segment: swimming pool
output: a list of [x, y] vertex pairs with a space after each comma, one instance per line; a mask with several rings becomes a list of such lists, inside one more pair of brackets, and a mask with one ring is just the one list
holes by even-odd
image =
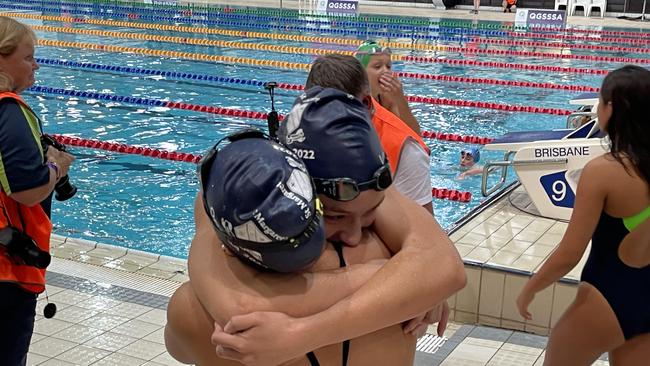
[[[80, 190], [72, 200], [53, 204], [53, 218], [57, 233], [185, 258], [193, 231], [192, 213], [194, 197], [198, 188], [194, 164], [73, 147], [77, 162], [69, 175]], [[107, 70], [110, 65], [251, 80], [303, 84], [307, 73], [301, 70], [236, 63], [231, 64], [145, 56], [58, 46], [38, 46], [37, 55], [43, 62], [37, 77], [37, 86], [67, 89], [265, 112], [270, 109], [268, 94], [258, 85], [166, 77]], [[264, 120], [105, 101], [99, 98], [69, 97], [40, 92], [25, 92], [26, 100], [42, 118], [47, 132], [197, 154], [201, 154], [223, 135], [243, 126], [265, 127]], [[133, 28], [133, 23], [151, 23], [159, 16], [169, 16], [153, 6], [150, 11], [131, 9], [126, 17], [120, 8], [103, 7], [115, 12], [103, 17], [87, 11], [97, 11], [97, 6], [64, 6], [49, 11], [54, 5], [46, 1], [38, 3], [0, 1], [0, 7], [25, 11], [37, 15], [64, 15], [94, 19], [115, 19], [132, 24], [119, 27], [66, 21], [18, 18], [32, 25], [58, 27], [60, 31], [36, 29], [41, 40], [129, 47], [297, 63], [310, 63], [316, 56], [243, 49], [236, 43], [227, 48], [132, 39], [101, 35], [69, 33], [65, 29], [179, 37], [234, 42], [259, 46], [288, 46], [351, 51], [355, 46], [308, 41], [288, 41], [268, 38], [236, 37]], [[461, 47], [464, 51], [446, 52], [394, 49], [395, 54], [406, 56], [425, 56], [472, 61], [511, 64], [512, 68], [442, 63], [397, 62], [396, 71], [487, 80], [494, 79], [598, 87], [603, 76], [570, 71], [556, 72], [514, 69], [518, 64], [545, 69], [548, 65], [599, 70], [612, 69], [622, 64], [608, 61], [527, 57], [512, 53], [507, 55], [479, 54], [477, 50], [528, 51], [558, 53], [558, 49], [542, 49], [538, 47], [484, 44], [487, 40], [504, 38], [524, 41], [532, 39], [488, 32], [478, 23], [474, 28], [432, 28], [416, 34], [430, 37], [417, 43]], [[492, 137], [510, 131], [564, 127], [566, 117], [541, 113], [516, 113], [492, 109], [412, 103], [413, 110], [423, 130]], [[402, 78], [407, 95], [562, 109], [570, 109], [567, 100], [577, 92], [550, 89]], [[366, 32], [403, 32], [402, 38], [391, 34], [390, 41], [410, 44], [414, 30], [401, 30], [396, 27], [341, 27], [341, 23], [305, 23], [318, 18], [286, 17], [284, 22], [227, 16], [191, 20], [187, 25], [179, 12], [173, 25], [208, 26], [278, 35], [287, 34], [358, 39], [368, 38]], [[456, 181], [460, 143], [426, 139], [432, 151], [431, 176], [433, 186], [473, 192], [472, 202], [466, 204], [434, 199], [436, 217], [446, 228], [481, 202], [479, 177]], [[647, 53], [611, 52], [579, 49], [575, 47], [565, 54], [631, 57], [647, 61]], [[282, 115], [288, 112], [298, 91], [279, 89], [276, 93], [276, 107]], [[593, 36], [579, 40], [565, 40], [563, 45], [613, 45]], [[86, 62], [107, 67], [94, 69], [47, 64], [56, 61]], [[481, 160], [497, 159], [501, 156], [485, 152]], [[337, 35], [336, 29], [360, 35]], [[392, 18], [397, 25], [404, 18]], [[294, 30], [290, 27], [302, 27], [308, 30]], [[375, 35], [373, 39], [386, 39]]]

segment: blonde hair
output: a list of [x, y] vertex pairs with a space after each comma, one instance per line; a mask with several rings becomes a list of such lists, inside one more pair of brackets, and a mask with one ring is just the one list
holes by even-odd
[[[36, 36], [32, 29], [27, 25], [5, 16], [0, 16], [0, 56], [5, 57], [10, 56], [16, 49], [21, 42], [28, 36], [36, 42]], [[9, 75], [0, 69], [0, 92], [11, 91], [14, 89], [14, 82], [10, 75]]]

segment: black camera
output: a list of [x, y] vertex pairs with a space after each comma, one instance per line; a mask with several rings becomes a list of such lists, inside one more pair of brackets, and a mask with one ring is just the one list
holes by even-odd
[[277, 132], [279, 128], [279, 117], [277, 112], [274, 107], [274, 89], [278, 86], [277, 82], [272, 81], [264, 83], [264, 88], [269, 91], [270, 98], [271, 102], [271, 112], [267, 114], [267, 122], [269, 131], [269, 135], [272, 139], [277, 140]]
[[45, 268], [51, 263], [51, 257], [49, 253], [40, 249], [30, 236], [13, 227], [10, 226], [0, 229], [0, 250], [3, 250], [14, 264], [32, 266], [41, 269]]
[[[55, 186], [55, 198], [59, 201], [64, 201], [74, 196], [77, 191], [77, 187], [72, 184], [69, 179], [68, 175], [64, 175], [66, 176], [61, 177]], [[52, 147], [60, 151], [65, 152], [66, 151], [66, 147], [50, 136], [44, 133], [41, 137], [41, 142], [44, 149], [44, 153], [46, 153], [48, 148]]]

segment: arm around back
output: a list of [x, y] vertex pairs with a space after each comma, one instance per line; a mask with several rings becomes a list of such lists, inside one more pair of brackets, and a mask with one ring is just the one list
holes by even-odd
[[[352, 338], [408, 320], [442, 302], [451, 295], [465, 286], [466, 277], [461, 258], [449, 238], [432, 216], [414, 202], [404, 197], [393, 189], [389, 188], [375, 223], [375, 230], [386, 244], [395, 254], [371, 279], [352, 295], [339, 302], [327, 310], [306, 319], [306, 327], [317, 344], [329, 344]], [[344, 329], [336, 328], [334, 324], [347, 324]]]
[[229, 255], [221, 248], [221, 244], [202, 205], [202, 200], [199, 194], [195, 203], [196, 234], [191, 246], [189, 260], [189, 271], [192, 287], [205, 307], [218, 323], [225, 325], [232, 316], [258, 311], [269, 311], [282, 312], [294, 317], [304, 317], [324, 310], [355, 291], [379, 270], [381, 263], [360, 264], [338, 269], [338, 258], [333, 250], [326, 250], [322, 256], [330, 256], [334, 265], [331, 270], [285, 274], [258, 271], [241, 262], [238, 258]]

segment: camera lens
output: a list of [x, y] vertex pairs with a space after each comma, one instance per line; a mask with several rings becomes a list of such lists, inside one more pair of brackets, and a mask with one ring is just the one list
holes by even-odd
[[64, 201], [71, 198], [75, 195], [77, 191], [77, 187], [70, 183], [68, 175], [66, 175], [59, 180], [55, 187], [55, 193], [56, 191], [55, 198], [59, 201]]

